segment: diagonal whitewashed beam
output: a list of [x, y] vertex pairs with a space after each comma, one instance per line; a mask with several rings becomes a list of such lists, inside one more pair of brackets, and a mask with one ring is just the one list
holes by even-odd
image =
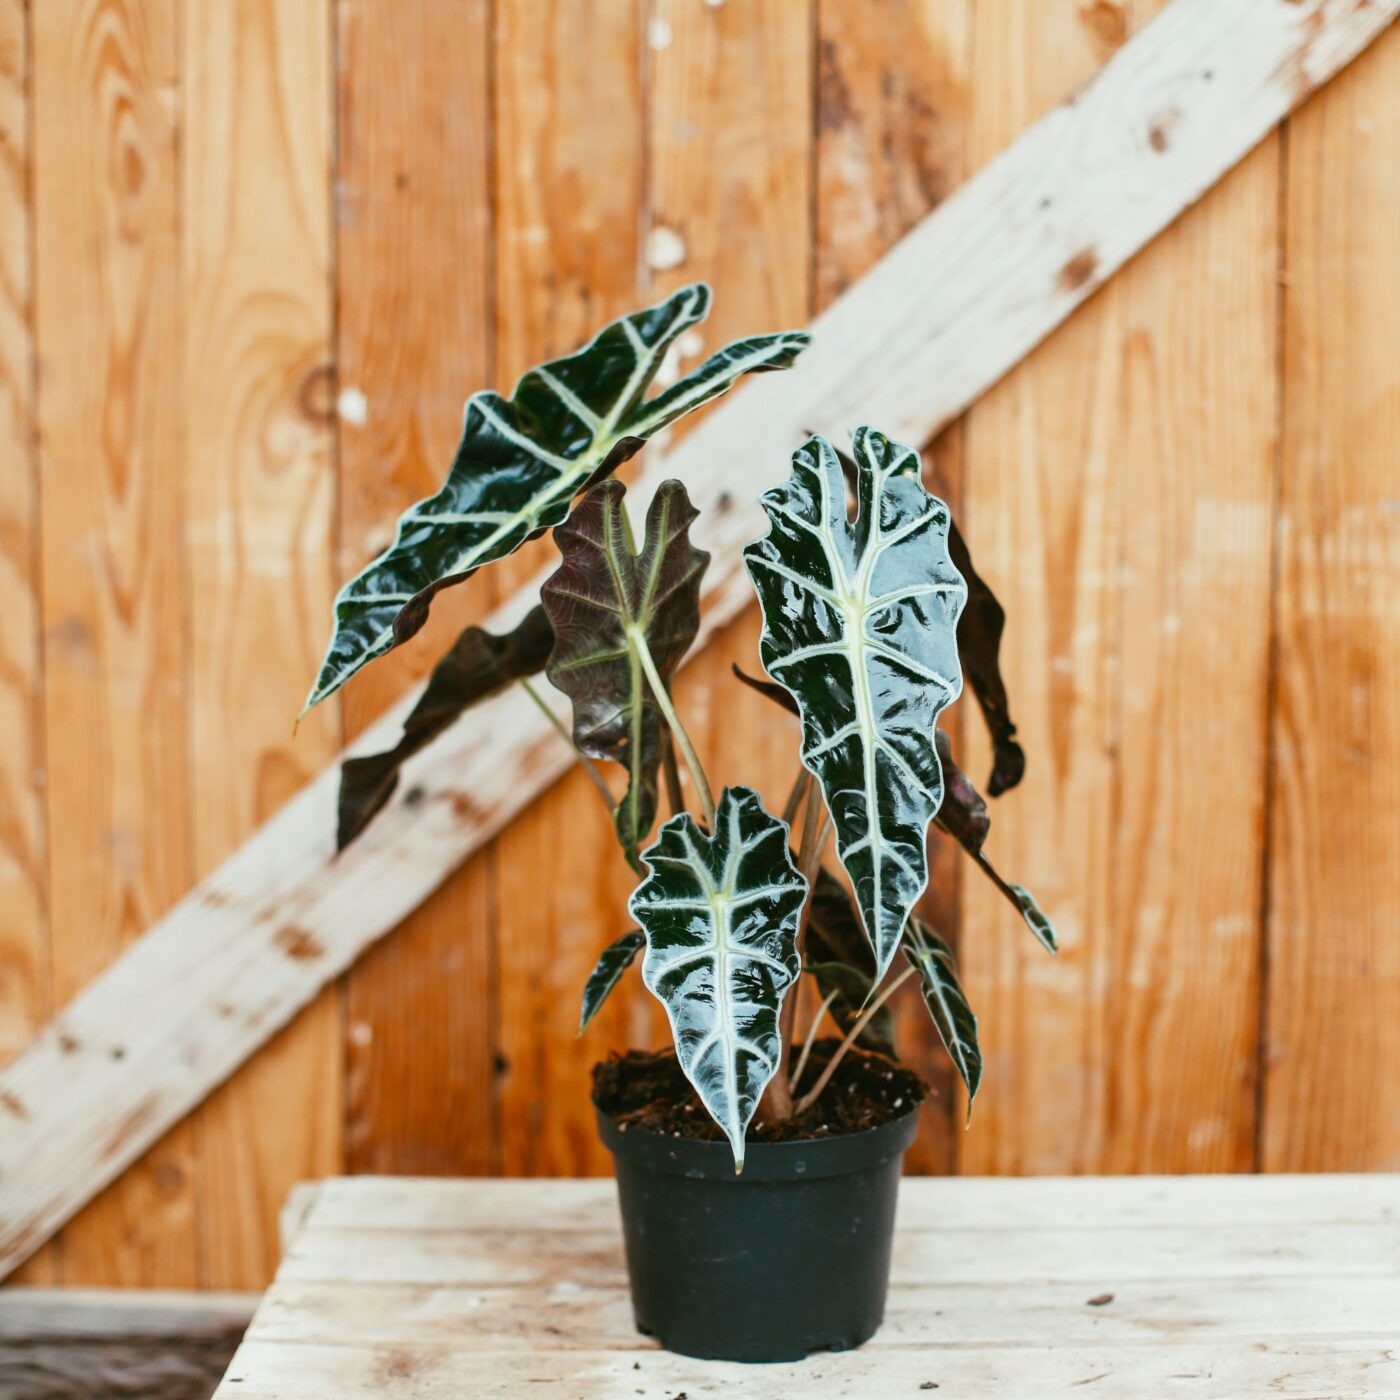
[[[920, 225], [813, 325], [814, 343], [793, 371], [765, 377], [729, 397], [664, 461], [653, 454], [640, 482], [644, 494], [666, 476], [682, 477], [703, 513], [699, 542], [712, 551], [701, 641], [736, 615], [750, 597], [739, 546], [762, 532], [757, 491], [784, 475], [790, 451], [814, 429], [837, 438], [867, 420], [903, 442], [923, 443], [1021, 359], [1115, 270], [1195, 201], [1310, 93], [1371, 42], [1396, 16], [1400, 0], [1178, 0], [1116, 54], [1088, 88], [1035, 125]], [[9, 1272], [231, 1073], [331, 980], [424, 900], [455, 868], [560, 776], [571, 757], [532, 705], [507, 694], [475, 711], [406, 768], [400, 796], [343, 857], [333, 855], [337, 767], [329, 768], [74, 1000], [0, 1078], [0, 1278]], [[354, 752], [392, 744], [410, 696], [363, 736]], [[536, 596], [533, 583], [496, 614], [493, 627], [513, 626]]]

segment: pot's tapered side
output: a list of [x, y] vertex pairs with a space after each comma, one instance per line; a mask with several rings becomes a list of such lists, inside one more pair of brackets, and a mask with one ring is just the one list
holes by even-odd
[[751, 1362], [793, 1361], [817, 1349], [847, 1350], [872, 1337], [883, 1319], [902, 1157], [916, 1133], [918, 1114], [916, 1108], [880, 1127], [845, 1136], [772, 1144], [749, 1144], [744, 1174], [736, 1177], [728, 1143], [674, 1137], [635, 1128], [623, 1130], [599, 1110], [600, 1135], [614, 1157], [634, 1311], [638, 1326], [669, 1350], [692, 1356]]

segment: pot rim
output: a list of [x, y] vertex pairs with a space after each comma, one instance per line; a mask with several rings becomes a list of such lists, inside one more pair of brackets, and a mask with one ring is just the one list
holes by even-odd
[[594, 1104], [601, 1141], [614, 1157], [652, 1171], [710, 1181], [725, 1181], [738, 1184], [828, 1178], [869, 1170], [904, 1153], [915, 1137], [922, 1100], [915, 1102], [898, 1116], [876, 1126], [854, 1132], [776, 1142], [747, 1141], [743, 1174], [735, 1174], [731, 1146], [725, 1139], [699, 1139], [669, 1134], [638, 1126], [620, 1127], [611, 1115]]

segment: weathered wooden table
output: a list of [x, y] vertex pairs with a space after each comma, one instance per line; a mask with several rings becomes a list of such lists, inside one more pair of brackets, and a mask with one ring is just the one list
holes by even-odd
[[936, 1390], [955, 1396], [1214, 1396], [1400, 1396], [1400, 1176], [908, 1180], [903, 1182], [892, 1288], [884, 1329], [859, 1352], [815, 1355], [793, 1366], [755, 1367], [692, 1360], [664, 1353], [632, 1327], [612, 1181], [339, 1179], [300, 1189], [287, 1208], [285, 1259], [215, 1400], [456, 1400], [460, 1397], [528, 1397], [532, 1400], [673, 1400], [677, 1397], [913, 1397]]

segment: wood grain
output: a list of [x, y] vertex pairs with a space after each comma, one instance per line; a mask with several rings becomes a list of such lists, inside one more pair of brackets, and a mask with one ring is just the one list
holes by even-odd
[[[640, 226], [645, 208], [644, 6], [624, 1], [590, 10], [564, 0], [508, 0], [497, 8], [497, 383], [504, 389], [535, 362], [581, 345], [605, 322], [645, 303]], [[584, 1037], [577, 1037], [581, 989], [601, 950], [626, 929], [625, 900], [634, 882], [621, 856], [609, 817], [583, 774], [574, 772], [502, 834], [496, 844], [497, 1034], [500, 1056], [498, 1170], [511, 1174], [566, 1174], [609, 1171], [611, 1162], [598, 1141], [588, 1097], [590, 1067], [612, 1047], [654, 1044], [660, 1032], [639, 978], [629, 975]], [[518, 585], [558, 560], [553, 542], [544, 540], [499, 568], [498, 587]]]
[[1269, 965], [1262, 1165], [1267, 1169], [1325, 1170], [1345, 1164], [1370, 1171], [1400, 1164], [1400, 881], [1396, 876], [1400, 844], [1400, 696], [1392, 677], [1400, 650], [1400, 388], [1394, 371], [1400, 342], [1400, 295], [1392, 237], [1400, 216], [1400, 35], [1390, 34], [1364, 61], [1302, 109], [1290, 124], [1287, 145], [1287, 252], [1284, 281], [1282, 463], [1278, 527], [1277, 670], [1272, 749], [1272, 843], [1268, 896]]
[[[39, 404], [45, 759], [49, 867], [48, 900], [53, 1003], [60, 1006], [105, 968], [185, 891], [196, 875], [190, 857], [190, 786], [186, 739], [185, 546], [179, 474], [181, 389], [176, 20], [173, 4], [61, 0], [32, 8], [33, 114], [36, 328], [41, 364]], [[75, 1220], [62, 1241], [64, 1282], [135, 1283], [156, 1276], [178, 1287], [197, 1282], [194, 1135], [185, 1127], [157, 1146], [127, 1178]], [[61, 1045], [70, 1077], [120, 1051], [120, 1042], [98, 1047], [75, 1037]]]
[[[484, 213], [463, 195], [444, 239], [418, 200], [340, 189], [344, 273], [330, 260], [332, 177], [468, 149], [458, 127], [434, 128], [433, 65], [415, 97], [392, 53], [356, 55], [357, 4], [170, 8], [171, 0], [33, 6], [42, 623], [48, 667], [60, 674], [44, 703], [62, 863], [48, 873], [63, 997], [85, 987], [0, 1078], [25, 1111], [0, 1137], [0, 1271], [122, 1170], [566, 768], [567, 755], [535, 713], [504, 700], [452, 732], [412, 771], [360, 848], [332, 861], [335, 773], [314, 780], [109, 971], [88, 977], [192, 879], [190, 803], [197, 802], [199, 870], [330, 755], [334, 716], [285, 730], [322, 642], [331, 592], [428, 446], [433, 406], [385, 408], [365, 386], [330, 375], [331, 300], [353, 283], [403, 302], [405, 365], [428, 341], [506, 348], [481, 381], [509, 388], [509, 375], [652, 289], [710, 271], [732, 322], [708, 336], [768, 322], [802, 284], [824, 296], [857, 277], [797, 371], [746, 389], [641, 464], [648, 484], [680, 474], [707, 511], [708, 628], [724, 630], [750, 598], [736, 553], [760, 528], [752, 500], [808, 430], [843, 434], [857, 416], [917, 441], [950, 420], [1395, 14], [1395, 4], [1178, 0], [1167, 16], [1129, 39], [1145, 10], [1080, 5], [1073, 15], [988, 5], [971, 27], [979, 71], [1045, 72], [1017, 90], [979, 75], [971, 170], [1040, 109], [1028, 96], [1110, 65], [1074, 103], [1056, 108], [860, 278], [863, 250], [935, 197], [951, 131], [934, 92], [948, 76], [923, 36], [954, 26], [957, 6], [825, 6], [808, 32], [778, 6], [607, 7], [591, 24], [565, 2], [495, 5], [491, 171], [512, 239], [491, 249], [492, 326], [428, 318], [420, 275], [472, 284], [475, 254], [459, 243]], [[1112, 955], [1090, 966], [1052, 1021], [1032, 1027], [1026, 1007], [1055, 1001], [1027, 978], [1064, 974], [1027, 953], [1022, 930], [964, 927], [964, 944], [1018, 960], [988, 973], [1009, 999], [1025, 1053], [1067, 1037], [1062, 1063], [1131, 1048], [1088, 1084], [1049, 1075], [1023, 1144], [1000, 1139], [997, 1161], [1058, 1160], [1070, 1105], [1092, 1101], [1082, 1161], [1238, 1164], [1250, 1070], [1238, 1071], [1239, 1001], [1220, 987], [1244, 967], [1244, 935], [1228, 921], [1208, 935], [1186, 927], [1205, 900], [1235, 914], [1247, 852], [1228, 843], [1210, 860], [1164, 757], [1192, 738], [1223, 771], [1235, 811], [1248, 776], [1233, 686], [1254, 665], [1259, 287], [1277, 253], [1245, 263], [1247, 239], [1269, 240], [1251, 165], [1133, 295], [1086, 308], [1109, 322], [1064, 337], [986, 447], [1013, 469], [1025, 461], [1055, 516], [966, 501], [975, 545], [1013, 563], [1080, 561], [1044, 572], [1013, 621], [1032, 681], [1033, 771], [1065, 800], [1050, 819], [1029, 790], [1000, 804], [992, 853], [1048, 896], [1088, 907]], [[310, 1138], [329, 1143], [348, 1090], [356, 1162], [521, 1171], [603, 1166], [580, 1094], [586, 1064], [605, 1046], [660, 1039], [644, 994], [629, 991], [590, 1043], [571, 1039], [578, 980], [626, 891], [592, 795], [575, 783], [537, 819], [551, 837], [446, 893], [433, 957], [387, 958], [341, 1065], [338, 1031], [293, 1044], [285, 1083], [250, 1090], [267, 1126], [213, 1129], [209, 1158], [229, 1211], [213, 1226], [210, 1278], [256, 1281], [271, 1266], [273, 1189]], [[190, 1140], [129, 1220], [93, 1234], [77, 1277], [188, 1282], [194, 1268]], [[1315, 1123], [1341, 1123], [1352, 1143], [1384, 1132], [1384, 1026], [1347, 1043], [1363, 1104], [1335, 1111], [1296, 1065], [1321, 1002], [1284, 999], [1286, 1138], [1309, 1142]], [[691, 710], [719, 777], [786, 786], [791, 748], [760, 700], [698, 672]], [[1222, 729], [1188, 710], [1171, 668], [1201, 659], [1155, 624], [1198, 596], [1206, 566], [1220, 570], [1239, 624], [1208, 602], [1202, 675], [1230, 693]], [[516, 935], [498, 997], [478, 1007], [451, 996], [458, 942], [447, 925], [494, 922]], [[508, 1139], [480, 1140], [483, 1057], [508, 996]], [[347, 353], [393, 367], [391, 307], [377, 299], [343, 301]], [[469, 5], [397, 20], [390, 39], [452, 50], [477, 14]], [[1321, 244], [1298, 357], [1328, 325], [1342, 232]], [[1199, 1026], [1182, 989], [1226, 1009], [1199, 1044], [1201, 1063], [1167, 1093], [1182, 1032]], [[857, 119], [818, 135], [816, 116], [840, 103], [817, 83], [822, 26]], [[1081, 820], [1088, 846], [1069, 870], [1014, 857], [1059, 849], [1036, 821]], [[1158, 475], [1191, 462], [1191, 488], [1242, 508], [1192, 520]], [[147, 683], [155, 661], [191, 647], [197, 685], [188, 698]], [[404, 682], [392, 663], [347, 698], [356, 729]], [[462, 591], [466, 613], [547, 558], [547, 545]], [[335, 388], [366, 394], [363, 444], [334, 424]], [[359, 465], [347, 469], [344, 512], [333, 506], [328, 451], [337, 433]], [[1372, 947], [1336, 983], [1366, 1009]], [[944, 438], [932, 474], [953, 490], [961, 451]], [[753, 657], [752, 620], [727, 632], [725, 645]], [[1170, 877], [1159, 841], [1182, 853], [1190, 889]], [[370, 267], [415, 237], [412, 268]], [[1334, 498], [1318, 495], [1307, 529], [1324, 532]], [[537, 1084], [580, 1111], [556, 1123]], [[345, 79], [334, 92], [328, 54], [338, 32]], [[195, 731], [196, 782], [180, 767], [188, 729]], [[1323, 638], [1310, 642], [1306, 672], [1328, 669]], [[453, 94], [452, 115], [479, 99], [476, 83]], [[572, 61], [586, 42], [604, 46], [593, 67]], [[790, 228], [776, 201], [806, 198]]]
[[[1378, 1397], [1395, 1395], [1394, 1358], [1382, 1341], [1268, 1340], [1253, 1334], [1239, 1342], [1185, 1344], [1165, 1350], [1160, 1345], [1009, 1347], [961, 1350], [938, 1357], [935, 1364], [916, 1350], [864, 1348], [822, 1360], [821, 1389], [807, 1379], [806, 1362], [789, 1374], [817, 1400], [825, 1395], [874, 1400], [892, 1394], [915, 1394], [936, 1374], [936, 1385], [957, 1395], [1035, 1392], [1068, 1395], [1092, 1380], [1100, 1395], [1131, 1400], [1170, 1384], [1181, 1394], [1263, 1400], [1297, 1377], [1304, 1394], [1366, 1393]], [[385, 1389], [406, 1363], [403, 1351], [310, 1346], [294, 1349], [259, 1343], [240, 1352], [235, 1376], [215, 1394], [223, 1400], [268, 1400], [294, 1393], [308, 1400], [378, 1400], [397, 1394], [421, 1400], [442, 1400], [467, 1394], [506, 1400], [521, 1395], [556, 1400], [589, 1393], [603, 1400], [626, 1400], [635, 1393], [634, 1352], [558, 1352], [546, 1359], [496, 1353], [446, 1353], [415, 1369], [414, 1389]], [[768, 1400], [775, 1380], [770, 1368], [664, 1358], [647, 1367], [673, 1393], [696, 1394], [711, 1378], [736, 1400]]]
[[[947, 198], [968, 174], [969, 74], [975, 5], [969, 0], [901, 0], [883, 6], [818, 6], [814, 238], [814, 273], [818, 306], [825, 305], [874, 264], [901, 237]], [[952, 1069], [920, 996], [912, 986], [893, 1000], [899, 1055], [928, 1081], [935, 1092], [923, 1111], [919, 1135], [906, 1158], [906, 1171], [945, 1173], [954, 1169], [959, 1135]], [[953, 844], [937, 833], [931, 839], [930, 881], [919, 910], [956, 949], [959, 941], [964, 856]], [[926, 484], [961, 514], [963, 439], [960, 421], [943, 432], [926, 457]], [[957, 707], [942, 722], [960, 750], [964, 707]]]
[[43, 804], [40, 791], [42, 663], [39, 641], [38, 550], [39, 497], [34, 444], [31, 211], [29, 206], [30, 140], [27, 19], [21, 0], [0, 5], [0, 458], [5, 465], [0, 477], [0, 727], [7, 739], [0, 751], [0, 1064], [22, 1050], [48, 1015]]
[[[965, 1170], [1004, 1172], [1245, 1170], [1253, 1166], [1259, 879], [1264, 853], [1262, 732], [1266, 701], [1277, 233], [1277, 146], [1269, 140], [969, 415], [969, 521], [972, 551], [1008, 609], [1009, 683], [1030, 761], [1024, 787], [996, 805], [989, 853], [1005, 873], [1035, 889], [1061, 933], [1061, 955], [1051, 963], [984, 881], [966, 885], [965, 964], [988, 1058], [984, 1100], [963, 1146]], [[1101, 32], [1083, 16], [1039, 11], [1028, 27], [1018, 6], [983, 3], [978, 18], [1003, 63], [977, 75], [978, 139], [993, 141], [1069, 88], [1097, 61]]]
[[[340, 546], [336, 580], [348, 578], [390, 538], [401, 510], [437, 489], [455, 450], [465, 397], [492, 382], [491, 6], [441, 1], [407, 8], [387, 0], [358, 0], [338, 7], [337, 148]], [[494, 1141], [492, 857], [487, 853], [451, 879], [347, 976], [346, 989], [346, 1150], [349, 1169], [423, 1174], [490, 1171]], [[424, 635], [358, 675], [344, 694], [346, 734], [354, 738], [445, 651], [460, 628], [485, 612], [477, 589], [462, 587], [440, 597]]]
[[[27, 9], [19, 0], [0, 6], [0, 463], [0, 733], [6, 737], [0, 747], [0, 1066], [26, 1046], [52, 1012], [47, 919], [47, 857], [44, 822], [42, 732], [43, 691], [40, 628], [39, 484], [36, 447], [31, 180], [29, 31]], [[31, 1285], [57, 1281], [58, 1251], [53, 1246], [34, 1257], [16, 1278]]]
[[[187, 5], [181, 28], [186, 95], [183, 141], [185, 377], [183, 462], [192, 596], [190, 689], [191, 747], [197, 777], [193, 821], [197, 869], [206, 873], [302, 786], [336, 751], [337, 728], [332, 713], [313, 715], [293, 741], [290, 722], [316, 664], [331, 603], [333, 478], [330, 256], [330, 19], [327, 0], [264, 1], [236, 6]], [[273, 1040], [236, 1081], [215, 1094], [200, 1115], [204, 1284], [219, 1287], [258, 1287], [277, 1259], [276, 1213], [293, 1182], [340, 1166], [341, 1064], [338, 997], [328, 991], [298, 1024]], [[308, 950], [291, 938], [283, 954], [294, 961]]]

